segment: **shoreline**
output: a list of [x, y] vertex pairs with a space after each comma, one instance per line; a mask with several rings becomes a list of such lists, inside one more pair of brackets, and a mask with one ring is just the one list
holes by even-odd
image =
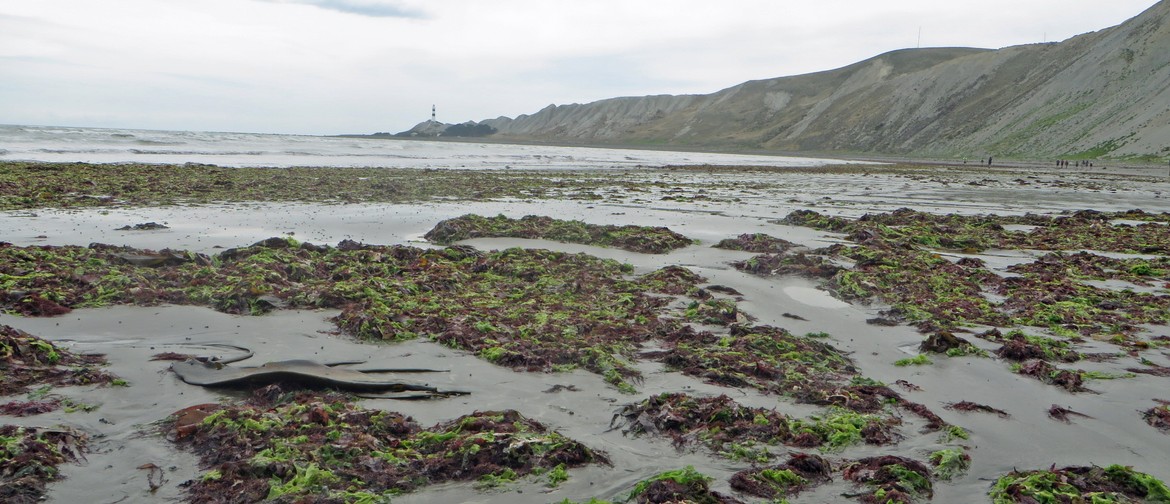
[[[826, 333], [824, 341], [851, 358], [864, 377], [883, 383], [968, 432], [971, 440], [943, 443], [916, 416], [899, 413], [901, 441], [888, 445], [856, 444], [840, 452], [767, 445], [779, 463], [789, 453], [819, 453], [838, 465], [874, 454], [894, 454], [919, 460], [940, 449], [960, 449], [972, 457], [968, 474], [933, 485], [934, 502], [984, 502], [991, 480], [1018, 468], [1120, 463], [1167, 481], [1163, 460], [1170, 438], [1144, 423], [1136, 410], [1148, 408], [1164, 389], [1166, 378], [1149, 375], [1087, 382], [1099, 394], [1075, 393], [1012, 372], [1007, 360], [997, 357], [931, 355], [932, 364], [899, 367], [895, 362], [915, 356], [925, 335], [911, 325], [880, 326], [868, 322], [892, 307], [888, 302], [844, 300], [819, 280], [798, 275], [770, 276], [742, 272], [729, 264], [754, 258], [754, 253], [713, 248], [720, 240], [760, 232], [793, 242], [806, 251], [864, 245], [851, 235], [782, 221], [799, 210], [852, 220], [868, 214], [889, 217], [905, 206], [937, 215], [1066, 218], [1078, 210], [1164, 212], [1170, 182], [1139, 173], [1031, 171], [1013, 168], [991, 171], [911, 165], [895, 167], [832, 167], [821, 169], [752, 169], [693, 166], [649, 170], [491, 173], [400, 170], [383, 174], [414, 178], [421, 188], [417, 194], [392, 185], [353, 201], [310, 199], [314, 186], [267, 178], [269, 200], [249, 199], [244, 178], [217, 199], [175, 198], [163, 206], [135, 200], [118, 177], [109, 186], [126, 192], [108, 201], [73, 199], [97, 205], [47, 208], [33, 204], [0, 212], [0, 234], [15, 247], [84, 246], [94, 241], [154, 250], [168, 249], [215, 255], [276, 236], [318, 245], [339, 246], [342, 241], [442, 251], [422, 236], [441, 221], [469, 213], [487, 216], [543, 215], [597, 225], [620, 224], [667, 228], [699, 242], [665, 254], [644, 254], [590, 245], [507, 237], [480, 237], [457, 242], [485, 253], [518, 247], [586, 254], [630, 265], [634, 276], [677, 265], [706, 278], [701, 287], [728, 286], [740, 294], [725, 295], [752, 324], [782, 328], [796, 335]], [[729, 494], [731, 474], [754, 464], [746, 460], [731, 461], [704, 447], [677, 450], [669, 439], [608, 429], [615, 410], [660, 394], [684, 391], [703, 398], [726, 394], [744, 406], [773, 408], [795, 418], [826, 414], [827, 408], [748, 388], [715, 384], [646, 358], [631, 362], [644, 378], [633, 395], [624, 393], [598, 374], [581, 369], [558, 373], [522, 372], [492, 363], [480, 352], [456, 349], [425, 339], [372, 345], [337, 332], [332, 311], [276, 310], [264, 315], [228, 315], [202, 306], [90, 307], [56, 318], [0, 316], [4, 322], [78, 349], [110, 355], [112, 371], [130, 377], [129, 389], [60, 388], [56, 393], [102, 403], [95, 411], [22, 418], [19, 423], [62, 423], [105, 435], [88, 466], [65, 465], [67, 479], [50, 486], [50, 497], [63, 501], [100, 494], [112, 501], [155, 503], [184, 496], [178, 484], [205, 474], [190, 452], [178, 451], [157, 437], [137, 435], [134, 426], [152, 423], [191, 403], [241, 400], [244, 395], [190, 387], [166, 370], [167, 363], [147, 361], [153, 346], [228, 343], [259, 349], [258, 361], [309, 357], [322, 360], [372, 359], [375, 366], [394, 367], [404, 359], [419, 366], [467, 371], [434, 380], [447, 389], [471, 388], [472, 396], [412, 403], [364, 399], [363, 406], [400, 412], [428, 425], [477, 411], [513, 408], [588, 446], [607, 452], [615, 465], [571, 469], [564, 485], [550, 490], [542, 479], [520, 479], [497, 492], [477, 490], [472, 483], [447, 484], [395, 497], [400, 502], [454, 501], [531, 502], [622, 498], [636, 482], [687, 464], [714, 478], [713, 489]], [[947, 263], [976, 258], [1004, 277], [1012, 265], [1042, 263], [1043, 252], [1026, 248], [973, 250], [946, 248], [929, 251]], [[859, 488], [838, 477], [836, 482], [801, 493], [793, 503], [833, 501]], [[1123, 354], [1114, 361], [1057, 363], [1062, 368], [1114, 373], [1143, 364]], [[57, 191], [86, 193], [109, 182], [95, 177], [66, 177]], [[158, 494], [148, 493], [147, 473], [133, 469], [149, 462], [165, 468], [167, 482]], [[943, 407], [961, 399], [1000, 408], [1012, 417], [955, 411]], [[201, 167], [167, 184], [208, 189], [216, 186]], [[1089, 338], [1074, 344], [1083, 354], [1123, 353], [1114, 343]], [[1050, 419], [1044, 409], [1051, 403], [1095, 417], [1065, 423]], [[969, 327], [956, 332], [984, 352], [993, 353], [999, 343], [973, 337], [986, 327]], [[1162, 366], [1170, 366], [1162, 347], [1153, 346], [1138, 355]], [[166, 224], [165, 230], [116, 230], [149, 221]], [[453, 195], [449, 175], [472, 189], [471, 196]], [[1167, 335], [1166, 325], [1150, 324], [1140, 338]], [[1062, 341], [1069, 338], [1038, 327], [1028, 331]], [[357, 179], [338, 180], [337, 190], [356, 190]], [[240, 169], [237, 175], [282, 173], [276, 170]], [[323, 175], [329, 168], [285, 171]], [[555, 384], [577, 388], [546, 394]], [[1168, 295], [1157, 283], [1145, 291]], [[896, 387], [900, 379], [922, 390]], [[900, 222], [885, 227], [896, 230], [913, 224]], [[1115, 254], [1125, 258], [1165, 255]], [[1105, 281], [1110, 290], [1128, 286]]]

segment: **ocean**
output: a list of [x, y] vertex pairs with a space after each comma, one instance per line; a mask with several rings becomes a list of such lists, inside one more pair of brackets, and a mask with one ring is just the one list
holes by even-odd
[[373, 167], [439, 169], [595, 169], [668, 166], [673, 165], [706, 165], [810, 167], [844, 162], [839, 160], [777, 156], [531, 145], [272, 134], [7, 125], [0, 125], [0, 160], [13, 161], [172, 164], [196, 163], [230, 167]]

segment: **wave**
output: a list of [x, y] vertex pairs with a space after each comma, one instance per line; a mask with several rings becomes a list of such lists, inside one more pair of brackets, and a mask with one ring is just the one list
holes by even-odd
[[139, 139], [135, 141], [135, 143], [141, 145], [173, 146], [174, 145], [185, 145], [187, 142], [169, 141], [164, 141], [144, 139]]
[[159, 150], [137, 149], [126, 149], [126, 152], [141, 155], [169, 155], [192, 156], [262, 156], [276, 154], [268, 151], [208, 151], [186, 150]]

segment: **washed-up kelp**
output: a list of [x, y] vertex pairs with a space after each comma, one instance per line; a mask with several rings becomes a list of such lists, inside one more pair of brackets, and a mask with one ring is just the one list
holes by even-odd
[[[619, 503], [656, 504], [743, 504], [740, 500], [710, 489], [710, 483], [715, 479], [697, 471], [692, 465], [681, 469], [666, 471], [638, 481]], [[556, 504], [615, 504], [615, 501], [592, 498], [587, 501], [575, 501], [566, 498]]]
[[737, 269], [759, 275], [797, 275], [820, 279], [830, 279], [845, 268], [832, 262], [822, 255], [826, 249], [819, 249], [806, 253], [784, 254], [767, 253], [755, 256], [746, 260], [732, 262], [731, 265]]
[[208, 472], [188, 485], [188, 496], [193, 501], [211, 503], [246, 502], [280, 499], [284, 501], [333, 503], [375, 501], [443, 482], [467, 481], [489, 486], [555, 470], [608, 463], [606, 457], [511, 410], [478, 412], [424, 429], [409, 418], [391, 411], [362, 409], [341, 395], [286, 394], [270, 387], [259, 391], [246, 404], [210, 405], [193, 428], [172, 436], [178, 444], [195, 451]]
[[892, 503], [909, 504], [914, 502], [927, 501], [933, 496], [932, 472], [925, 464], [909, 458], [888, 455], [864, 458], [848, 464], [842, 470], [844, 478], [866, 488], [867, 492], [859, 495], [861, 502], [868, 504], [888, 504]]
[[75, 461], [83, 455], [86, 439], [84, 435], [68, 429], [57, 428], [53, 429], [0, 425], [0, 501], [10, 504], [31, 504], [43, 501], [47, 483], [60, 479], [57, 467], [63, 463]]
[[1120, 503], [1125, 504], [1170, 503], [1170, 491], [1163, 482], [1147, 474], [1136, 471], [1129, 467], [1118, 465], [1112, 465], [1104, 468], [1096, 466], [1073, 466], [1057, 469], [1026, 471], [1014, 471], [1000, 478], [995, 484], [989, 494], [994, 504], [1020, 504], [1041, 502], [1078, 503]]
[[1150, 425], [1164, 433], [1170, 434], [1170, 401], [1162, 400], [1154, 400], [1160, 404], [1142, 412], [1143, 419]]
[[821, 456], [813, 454], [794, 453], [785, 463], [768, 467], [747, 469], [736, 473], [730, 478], [730, 485], [735, 490], [750, 495], [767, 499], [775, 499], [795, 495], [806, 489], [831, 481], [832, 473], [832, 466], [828, 460]]
[[[913, 244], [936, 248], [966, 250], [975, 252], [991, 248], [1007, 249], [1070, 250], [1082, 249], [1132, 253], [1170, 253], [1170, 232], [1164, 224], [1170, 222], [1170, 212], [1157, 214], [1136, 210], [1117, 212], [1078, 211], [1067, 215], [1047, 216], [1030, 214], [1021, 216], [934, 214], [903, 208], [889, 213], [866, 215], [854, 220], [823, 215], [811, 210], [798, 210], [783, 218], [784, 223], [848, 234], [875, 230], [889, 238], [905, 240]], [[1007, 225], [1031, 226], [1027, 231], [1008, 231]], [[1135, 221], [1136, 225], [1114, 221]]]
[[1074, 340], [1064, 340], [1028, 334], [1018, 330], [1011, 330], [1005, 334], [996, 329], [993, 329], [977, 334], [978, 337], [995, 342], [1001, 342], [1002, 346], [994, 352], [999, 357], [1013, 361], [1020, 362], [1036, 359], [1047, 361], [1076, 362], [1082, 360], [1082, 355], [1072, 348]]
[[0, 325], [0, 396], [8, 396], [26, 392], [34, 385], [69, 386], [74, 385], [109, 384], [118, 379], [98, 368], [106, 362], [103, 355], [81, 355], [70, 352], [48, 341], [18, 329], [5, 325]]
[[1068, 408], [1053, 404], [1047, 411], [1049, 417], [1064, 423], [1071, 423], [1071, 417], [1076, 417], [1081, 418], [1092, 419], [1092, 417]]
[[401, 393], [403, 398], [439, 397], [462, 393], [439, 390], [426, 384], [398, 377], [388, 377], [380, 372], [366, 372], [304, 360], [294, 360], [270, 362], [254, 367], [230, 366], [215, 362], [204, 362], [192, 359], [171, 364], [171, 368], [185, 383], [208, 387], [260, 387], [272, 384], [295, 384], [313, 388], [327, 388], [373, 394]]
[[1019, 274], [1030, 274], [1042, 277], [1052, 277], [1068, 275], [1081, 280], [1121, 280], [1140, 286], [1151, 286], [1157, 283], [1170, 281], [1170, 256], [1151, 258], [1135, 258], [1121, 259], [1081, 251], [1074, 253], [1051, 252], [1030, 263], [1019, 264], [1008, 267], [1007, 271]]
[[752, 387], [762, 392], [788, 396], [802, 402], [827, 406], [838, 406], [860, 413], [876, 413], [888, 404], [907, 410], [927, 420], [927, 428], [935, 431], [946, 424], [925, 406], [907, 401], [888, 387], [864, 383], [850, 360], [831, 345], [806, 336], [795, 336], [783, 329], [770, 326], [753, 326], [733, 324], [726, 335], [717, 335], [708, 331], [696, 331], [687, 325], [662, 335], [663, 349], [641, 353], [642, 357], [655, 359], [680, 372], [703, 379], [708, 382], [729, 387]]
[[723, 239], [712, 247], [716, 248], [743, 251], [762, 254], [781, 254], [797, 246], [796, 244], [789, 241], [761, 233], [754, 233], [750, 234], [742, 234], [733, 239]]
[[1002, 418], [1010, 418], [1010, 414], [1003, 410], [986, 405], [972, 402], [970, 401], [958, 401], [960, 402], [948, 403], [944, 406], [947, 409], [964, 412], [973, 412], [992, 413], [997, 415]]
[[632, 501], [638, 504], [662, 504], [683, 502], [697, 504], [741, 504], [740, 500], [711, 490], [708, 485], [714, 479], [696, 471], [691, 465], [683, 469], [664, 472], [641, 481], [636, 484], [626, 501]]
[[876, 445], [889, 444], [901, 437], [896, 430], [898, 420], [874, 414], [860, 414], [843, 409], [832, 409], [824, 415], [805, 419], [791, 418], [774, 410], [741, 406], [727, 396], [702, 398], [679, 393], [664, 393], [623, 407], [614, 417], [613, 424], [622, 426], [625, 433], [632, 435], [649, 435], [669, 437], [678, 448], [701, 443], [714, 453], [726, 458], [765, 463], [776, 456], [767, 448], [785, 445], [804, 448], [820, 447], [830, 452], [863, 442]]
[[48, 207], [137, 206], [230, 201], [288, 201], [362, 203], [381, 202], [394, 203], [428, 201], [438, 197], [466, 200], [485, 200], [503, 198], [559, 198], [597, 189], [599, 185], [623, 187], [629, 183], [611, 174], [579, 172], [570, 177], [539, 171], [430, 170], [356, 167], [349, 168], [309, 167], [272, 168], [254, 167], [225, 168], [203, 165], [174, 165], [54, 163], [0, 161], [0, 209], [34, 209]]
[[644, 354], [686, 374], [702, 378], [710, 382], [733, 387], [753, 387], [765, 392], [780, 394], [795, 394], [811, 389], [829, 387], [856, 374], [856, 370], [850, 360], [829, 344], [806, 337], [793, 335], [783, 329], [769, 326], [750, 326], [737, 324], [731, 326], [729, 334], [722, 336], [706, 331], [697, 332], [686, 326], [664, 336], [665, 349]]
[[[791, 213], [783, 222], [848, 234], [855, 246], [837, 245], [807, 253], [821, 257], [820, 262], [836, 259], [853, 261], [852, 267], [835, 271], [826, 285], [843, 299], [863, 302], [876, 297], [893, 306], [887, 318], [913, 323], [926, 333], [974, 324], [1008, 327], [1017, 325], [1043, 327], [1061, 334], [1089, 336], [1120, 336], [1118, 343], [1140, 347], [1143, 343], [1132, 338], [1146, 324], [1170, 323], [1170, 295], [1101, 288], [1084, 282], [1088, 280], [1120, 280], [1143, 286], [1155, 286], [1170, 280], [1167, 254], [1170, 249], [1170, 214], [1148, 214], [1137, 210], [1110, 214], [1088, 211], [1059, 216], [939, 216], [904, 209], [886, 214], [871, 214], [855, 220], [826, 216], [806, 210]], [[935, 253], [934, 249], [956, 249], [974, 253], [989, 248], [1058, 250], [1081, 249], [1162, 255], [1151, 259], [1114, 259], [1086, 252], [1049, 254], [1031, 263], [1011, 268], [1021, 276], [1005, 278], [990, 271], [979, 259], [965, 258], [953, 262]], [[734, 264], [738, 268], [761, 274], [782, 274], [800, 271], [784, 268], [799, 256], [780, 254], [767, 254]], [[1004, 227], [1010, 224], [1030, 226], [1029, 231], [1012, 231]], [[800, 258], [801, 262], [816, 264], [817, 259]], [[1142, 222], [1135, 227], [1120, 220]]]
[[518, 219], [512, 219], [505, 216], [485, 217], [473, 214], [468, 214], [440, 222], [424, 236], [427, 240], [444, 245], [471, 238], [494, 237], [507, 237], [533, 239], [541, 239], [618, 248], [635, 252], [660, 254], [690, 245], [693, 241], [664, 227], [600, 225], [588, 224], [581, 221], [566, 221], [544, 216], [529, 215]]
[[919, 351], [926, 352], [944, 354], [953, 357], [967, 355], [985, 356], [987, 353], [980, 349], [962, 337], [959, 337], [948, 331], [939, 331], [931, 335], [919, 345]]
[[[165, 303], [209, 306], [223, 312], [260, 314], [278, 308], [341, 308], [336, 324], [344, 331], [363, 339], [404, 340], [422, 336], [473, 352], [497, 364], [518, 369], [549, 371], [582, 367], [601, 374], [620, 387], [638, 375], [628, 363], [639, 343], [661, 331], [667, 298], [646, 294], [670, 286], [670, 291], [693, 292], [694, 274], [650, 274], [644, 282], [629, 277], [632, 267], [611, 260], [544, 250], [514, 249], [482, 253], [463, 246], [432, 250], [398, 246], [375, 246], [343, 241], [336, 247], [301, 244], [287, 238], [274, 238], [212, 256], [175, 251], [156, 252], [101, 245], [86, 247], [19, 247], [0, 243], [0, 283], [12, 294], [0, 301], [5, 311], [34, 315], [49, 313], [26, 309], [31, 305], [67, 309], [115, 304], [151, 305]], [[180, 262], [145, 266], [124, 262], [125, 254], [188, 258]]]

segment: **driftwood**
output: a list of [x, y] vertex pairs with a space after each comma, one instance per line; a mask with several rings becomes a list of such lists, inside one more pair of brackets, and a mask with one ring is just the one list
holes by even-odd
[[238, 388], [252, 388], [277, 383], [293, 383], [312, 388], [332, 388], [354, 392], [367, 397], [384, 398], [405, 398], [440, 397], [468, 394], [467, 392], [443, 391], [424, 383], [398, 378], [378, 376], [385, 373], [406, 373], [431, 372], [435, 370], [413, 369], [401, 369], [357, 370], [327, 365], [307, 360], [292, 360], [269, 362], [257, 367], [231, 367], [219, 362], [204, 362], [193, 358], [182, 362], [172, 363], [171, 368], [185, 383], [207, 387]]

